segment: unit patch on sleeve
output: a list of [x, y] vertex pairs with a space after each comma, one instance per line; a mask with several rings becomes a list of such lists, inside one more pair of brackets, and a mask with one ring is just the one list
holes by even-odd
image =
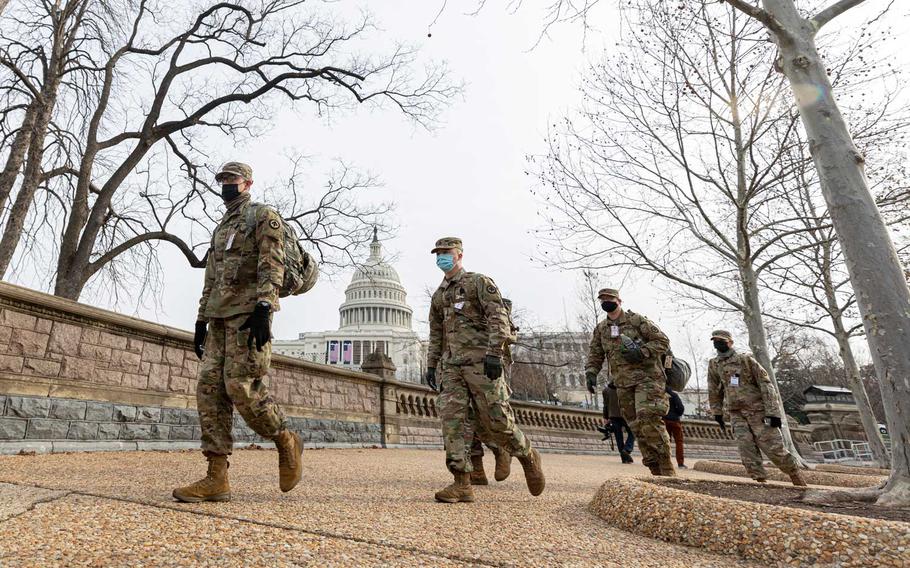
[[280, 224], [278, 220], [274, 219], [270, 219], [269, 224], [270, 228], [274, 230], [278, 230], [280, 228]]

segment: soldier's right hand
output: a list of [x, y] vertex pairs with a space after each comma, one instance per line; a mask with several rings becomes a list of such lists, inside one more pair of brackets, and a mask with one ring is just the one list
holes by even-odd
[[197, 321], [195, 325], [194, 342], [194, 350], [197, 356], [200, 360], [203, 358], [205, 341], [207, 336], [207, 321]]
[[725, 421], [723, 415], [714, 415], [714, 419], [720, 426], [724, 431], [726, 430]]
[[426, 381], [427, 385], [435, 391], [439, 391], [436, 381], [436, 367], [428, 367], [426, 374]]
[[590, 393], [593, 394], [595, 393], [597, 378], [597, 374], [592, 372], [588, 372], [585, 374], [586, 380], [587, 388]]

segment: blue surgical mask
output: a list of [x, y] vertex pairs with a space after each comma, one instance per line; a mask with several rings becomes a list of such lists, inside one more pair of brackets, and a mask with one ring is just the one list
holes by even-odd
[[445, 272], [451, 271], [454, 267], [454, 256], [451, 254], [439, 254], [437, 256], [436, 263], [439, 268]]

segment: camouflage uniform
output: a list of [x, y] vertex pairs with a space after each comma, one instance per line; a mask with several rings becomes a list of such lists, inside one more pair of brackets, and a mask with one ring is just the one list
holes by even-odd
[[285, 416], [272, 398], [262, 380], [270, 366], [271, 342], [264, 345], [261, 351], [248, 347], [249, 330], [239, 331], [258, 301], [268, 301], [274, 312], [279, 310], [279, 292], [284, 273], [283, 227], [277, 212], [265, 206], [255, 206], [255, 228], [248, 232], [247, 212], [251, 206], [249, 193], [243, 193], [228, 203], [226, 213], [214, 232], [206, 266], [205, 281], [197, 319], [209, 323], [205, 346], [205, 353], [198, 376], [197, 402], [202, 434], [202, 449], [208, 455], [230, 455], [233, 447], [232, 428], [233, 407], [236, 407], [247, 424], [261, 437], [272, 438], [285, 428]]
[[[761, 452], [763, 451], [780, 470], [789, 475], [798, 474], [798, 465], [795, 458], [784, 448], [780, 430], [764, 423], [764, 417], [779, 417], [778, 393], [768, 374], [750, 353], [740, 353], [732, 349], [709, 360], [708, 368], [709, 401], [712, 413], [716, 416], [728, 413], [743, 464], [752, 479], [767, 479]], [[712, 337], [731, 339], [729, 332], [717, 330]]]
[[[447, 466], [453, 473], [473, 471], [470, 457], [476, 419], [484, 431], [483, 437], [517, 457], [528, 457], [531, 453], [530, 442], [516, 425], [513, 412], [508, 401], [510, 392], [504, 376], [492, 381], [485, 376], [483, 361], [486, 355], [502, 356], [511, 331], [500, 292], [491, 279], [483, 275], [462, 270], [450, 279], [444, 279], [432, 297], [429, 317], [430, 331], [427, 366], [440, 369], [440, 393], [438, 403], [443, 424], [443, 434]], [[476, 417], [472, 418], [472, 402]]]
[[[610, 373], [617, 388], [621, 415], [628, 424], [638, 441], [643, 463], [655, 473], [660, 472], [668, 474], [675, 472], [670, 457], [669, 438], [662, 419], [670, 408], [665, 389], [665, 376], [662, 366], [662, 359], [669, 349], [669, 339], [655, 324], [645, 317], [630, 311], [623, 311], [617, 320], [606, 319], [600, 322], [594, 330], [585, 372], [599, 373], [605, 361], [609, 364]], [[621, 354], [621, 335], [640, 341], [644, 360], [637, 363], [627, 361]], [[603, 289], [597, 294], [618, 297], [618, 290]]]

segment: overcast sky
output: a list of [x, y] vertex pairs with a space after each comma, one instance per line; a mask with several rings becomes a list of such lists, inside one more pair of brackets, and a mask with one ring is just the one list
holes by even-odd
[[[436, 17], [442, 2], [386, 0], [368, 3], [383, 31], [380, 37], [419, 44], [426, 59], [447, 61], [454, 79], [466, 82], [465, 92], [442, 115], [442, 122], [433, 133], [416, 127], [394, 110], [377, 111], [363, 108], [328, 121], [285, 110], [276, 117], [275, 128], [265, 136], [236, 149], [229, 138], [215, 139], [213, 155], [250, 162], [260, 185], [288, 168], [283, 155], [291, 149], [313, 156], [314, 168], [322, 168], [335, 157], [378, 175], [385, 186], [375, 197], [397, 202], [398, 234], [384, 245], [400, 275], [418, 322], [426, 319], [427, 304], [423, 289], [436, 286], [442, 277], [429, 250], [440, 236], [458, 236], [464, 239], [466, 268], [492, 276], [506, 295], [535, 318], [539, 326], [560, 329], [573, 326], [578, 309], [577, 274], [545, 270], [531, 260], [536, 244], [529, 232], [538, 227], [537, 204], [529, 195], [534, 180], [524, 174], [527, 155], [543, 152], [547, 127], [578, 104], [577, 84], [588, 60], [599, 55], [616, 37], [616, 15], [608, 2], [595, 13], [601, 33], [583, 40], [580, 26], [558, 25], [534, 48], [544, 17], [527, 3], [514, 15], [491, 3], [476, 17], [463, 14], [450, 3], [427, 36], [428, 26]], [[622, 287], [625, 305], [658, 321], [682, 351], [686, 340], [686, 327], [708, 354], [708, 334], [715, 326], [742, 327], [735, 315], [677, 313], [675, 303], [644, 277], [634, 282], [602, 282]], [[337, 329], [339, 305], [350, 276], [349, 272], [333, 281], [323, 279], [311, 293], [284, 301], [273, 332], [278, 339], [289, 339], [301, 332]], [[162, 247], [165, 285], [161, 307], [137, 307], [136, 316], [187, 329], [193, 327], [203, 271], [191, 269], [172, 247]], [[906, 32], [908, 17], [902, 7], [900, 27]], [[417, 331], [426, 334], [425, 324], [417, 323]]]

